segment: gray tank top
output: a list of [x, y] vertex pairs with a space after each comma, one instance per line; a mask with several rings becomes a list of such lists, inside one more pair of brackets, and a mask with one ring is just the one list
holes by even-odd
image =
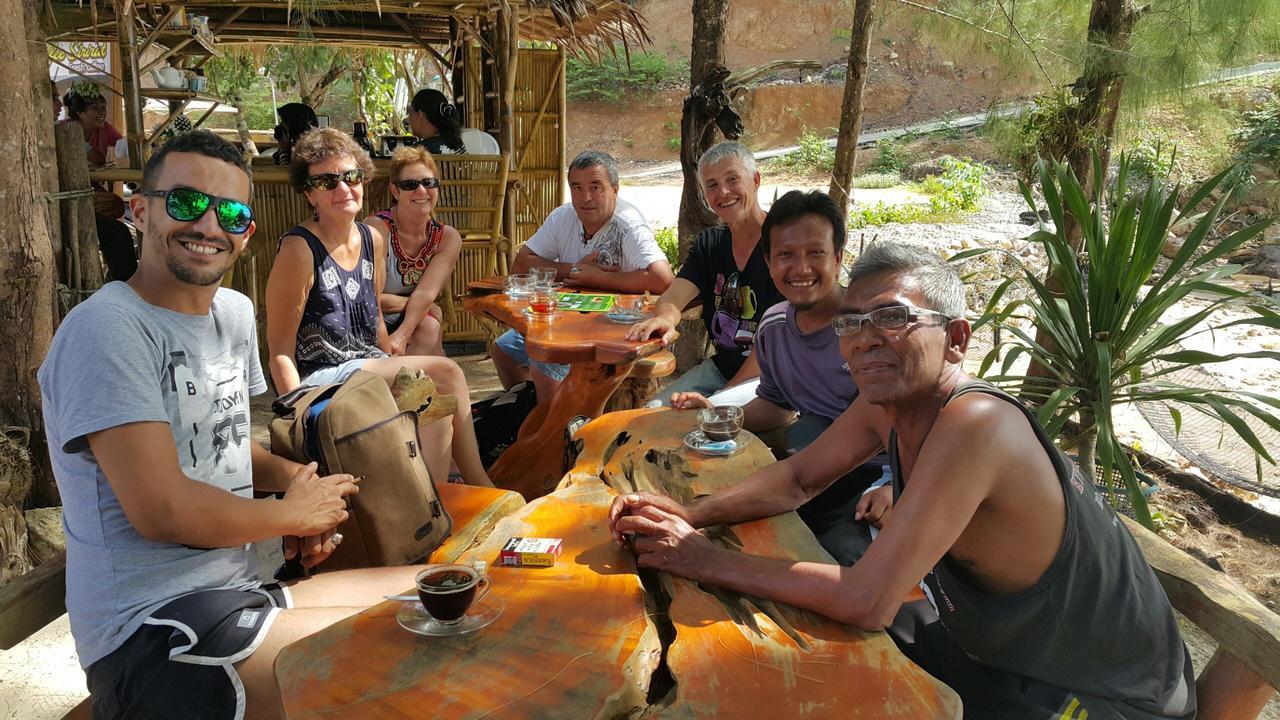
[[[1062, 545], [1048, 569], [1032, 587], [1016, 593], [992, 595], [973, 587], [965, 570], [945, 555], [923, 579], [946, 631], [974, 661], [1071, 691], [1123, 702], [1134, 709], [1133, 718], [1182, 717], [1194, 712], [1194, 672], [1167, 596], [1131, 535], [1095, 487], [1065, 455], [1054, 446], [1036, 420], [1017, 400], [984, 381], [975, 380], [958, 387], [947, 400], [976, 391], [1004, 399], [1023, 412], [1055, 469], [1065, 498], [1066, 526]], [[888, 443], [895, 501], [903, 492], [897, 433], [892, 432]]]

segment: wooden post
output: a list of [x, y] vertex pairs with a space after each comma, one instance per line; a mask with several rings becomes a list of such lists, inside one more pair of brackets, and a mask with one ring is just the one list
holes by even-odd
[[450, 16], [448, 21], [451, 41], [451, 71], [449, 79], [452, 85], [452, 93], [456, 105], [461, 99], [460, 116], [464, 118], [471, 118], [474, 111], [473, 99], [467, 94], [467, 77], [466, 66], [467, 48], [459, 25], [459, 21], [456, 17]]
[[149, 149], [144, 142], [145, 132], [143, 123], [142, 104], [139, 84], [137, 47], [133, 17], [135, 8], [132, 0], [115, 0], [115, 15], [117, 19], [117, 28], [126, 113], [126, 135], [130, 157], [130, 168], [140, 168], [145, 164], [146, 158], [143, 153]]
[[1198, 719], [1203, 720], [1232, 720], [1257, 718], [1277, 691], [1222, 647], [1219, 647], [1210, 661], [1201, 672], [1197, 680], [1197, 691]]
[[564, 181], [567, 176], [567, 160], [566, 156], [567, 144], [567, 89], [566, 84], [567, 50], [563, 44], [558, 47], [559, 59], [559, 74], [555, 81], [559, 84], [559, 93], [557, 113], [559, 129], [557, 181], [555, 185], [555, 203], [557, 207], [564, 203]]

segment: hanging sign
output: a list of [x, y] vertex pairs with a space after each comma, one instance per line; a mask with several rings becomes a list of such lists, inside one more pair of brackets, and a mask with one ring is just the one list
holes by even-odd
[[50, 59], [50, 77], [55, 83], [84, 76], [108, 76], [111, 65], [111, 44], [98, 42], [58, 42], [48, 44], [48, 55]]

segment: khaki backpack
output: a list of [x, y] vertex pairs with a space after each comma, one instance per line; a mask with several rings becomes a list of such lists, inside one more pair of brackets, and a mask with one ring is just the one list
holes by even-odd
[[337, 527], [345, 539], [317, 569], [325, 571], [355, 568], [403, 565], [423, 560], [450, 535], [453, 522], [438, 497], [419, 446], [417, 412], [400, 410], [386, 382], [379, 375], [359, 370], [341, 384], [300, 388], [277, 399], [273, 406], [276, 416], [270, 423], [271, 453], [302, 463], [318, 461], [321, 474], [347, 473], [362, 478], [358, 493], [348, 497], [349, 518]]

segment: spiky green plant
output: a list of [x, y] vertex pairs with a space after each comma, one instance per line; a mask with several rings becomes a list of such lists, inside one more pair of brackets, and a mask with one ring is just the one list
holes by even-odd
[[[1031, 236], [1046, 252], [1049, 274], [1062, 290], [1057, 293], [1024, 264], [1021, 277], [1005, 279], [996, 289], [976, 327], [998, 325], [1004, 338], [984, 359], [978, 373], [1037, 407], [1037, 416], [1051, 436], [1060, 436], [1069, 421], [1076, 421], [1080, 432], [1067, 442], [1078, 452], [1082, 469], [1091, 476], [1099, 468], [1103, 478], [1121, 476], [1137, 518], [1150, 527], [1150, 515], [1133, 470], [1115, 434], [1113, 408], [1137, 401], [1165, 401], [1177, 429], [1183, 420], [1172, 402], [1224, 421], [1266, 462], [1276, 462], [1243, 418], [1250, 415], [1280, 432], [1280, 400], [1250, 392], [1185, 386], [1169, 379], [1180, 370], [1244, 358], [1280, 359], [1280, 351], [1214, 353], [1183, 348], [1183, 342], [1197, 335], [1237, 325], [1256, 325], [1280, 329], [1280, 305], [1268, 297], [1231, 288], [1218, 282], [1241, 267], [1215, 263], [1261, 232], [1269, 221], [1254, 224], [1216, 240], [1211, 238], [1230, 193], [1225, 191], [1186, 237], [1181, 248], [1162, 271], [1157, 265], [1171, 226], [1209, 198], [1229, 170], [1200, 185], [1180, 207], [1179, 188], [1152, 181], [1143, 194], [1128, 194], [1129, 160], [1122, 155], [1114, 188], [1108, 196], [1101, 188], [1090, 198], [1066, 164], [1040, 161], [1035, 169], [1056, 231], [1040, 229]], [[1078, 220], [1083, 232], [1081, 254], [1073, 252], [1064, 231], [1068, 213]], [[1170, 309], [1193, 293], [1209, 304], [1173, 321]], [[1025, 355], [1046, 370], [1044, 377], [1012, 372], [1016, 360]], [[1018, 280], [1032, 288], [1030, 298], [1004, 302], [1005, 292]], [[1231, 307], [1248, 309], [1248, 317], [1219, 321], [1218, 311]], [[1029, 186], [1021, 184], [1022, 193], [1033, 211], [1040, 211]], [[995, 250], [981, 249], [958, 254], [956, 260]], [[1037, 343], [1037, 331], [1052, 342]]]

